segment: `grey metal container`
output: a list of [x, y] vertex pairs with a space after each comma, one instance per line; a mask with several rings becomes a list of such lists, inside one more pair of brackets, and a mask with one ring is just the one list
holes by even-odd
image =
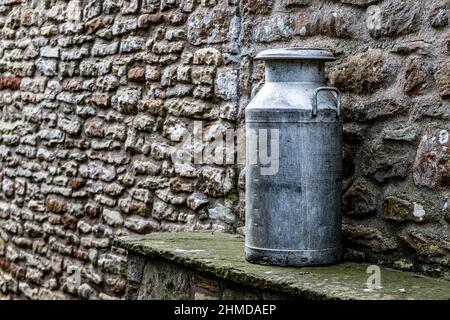
[[[265, 60], [265, 84], [246, 108], [246, 230], [245, 253], [247, 261], [260, 264], [292, 266], [319, 265], [331, 264], [340, 262], [342, 257], [341, 218], [342, 162], [342, 124], [340, 118], [340, 105], [341, 95], [337, 88], [325, 87], [324, 62], [336, 60], [330, 52], [318, 49], [287, 48], [266, 50], [259, 53], [255, 59]], [[269, 141], [266, 148], [274, 154], [278, 145], [278, 171], [266, 169], [270, 166], [276, 168], [276, 164], [268, 165], [263, 153], [265, 139]]]

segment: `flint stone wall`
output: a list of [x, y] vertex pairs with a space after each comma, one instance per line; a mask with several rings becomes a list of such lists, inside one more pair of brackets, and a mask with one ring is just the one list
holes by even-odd
[[[449, 1], [363, 0], [200, 0], [0, 0], [0, 293], [13, 298], [71, 298], [110, 299], [123, 297], [125, 291], [126, 251], [112, 246], [112, 239], [117, 236], [162, 231], [208, 230], [244, 234], [244, 172], [241, 164], [225, 164], [208, 158], [204, 164], [180, 165], [172, 161], [172, 151], [177, 149], [185, 131], [194, 132], [194, 121], [202, 121], [201, 132], [206, 140], [244, 126], [244, 108], [263, 77], [263, 64], [253, 62], [252, 57], [261, 49], [285, 46], [320, 47], [330, 49], [339, 59], [328, 66], [329, 81], [343, 91], [345, 134], [344, 226], [348, 260], [383, 263], [402, 269], [423, 271], [450, 279], [450, 190], [450, 70]], [[197, 151], [204, 147], [201, 142], [195, 146]]]

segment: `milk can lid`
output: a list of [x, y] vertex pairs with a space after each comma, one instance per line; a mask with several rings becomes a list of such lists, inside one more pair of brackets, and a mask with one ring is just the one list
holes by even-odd
[[332, 61], [337, 60], [332, 53], [326, 50], [315, 48], [306, 48], [292, 47], [290, 48], [280, 48], [270, 49], [259, 52], [255, 58], [255, 60], [265, 60], [286, 59], [313, 60]]

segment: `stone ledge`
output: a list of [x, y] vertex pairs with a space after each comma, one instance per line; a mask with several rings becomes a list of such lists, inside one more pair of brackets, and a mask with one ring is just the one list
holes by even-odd
[[344, 263], [339, 265], [320, 267], [291, 268], [255, 265], [244, 261], [244, 243], [242, 238], [234, 235], [194, 232], [192, 233], [154, 233], [144, 236], [122, 237], [115, 240], [116, 246], [126, 249], [131, 253], [149, 258], [160, 259], [199, 271], [240, 285], [247, 286], [262, 290], [269, 290], [286, 295], [304, 299], [355, 299], [359, 300], [374, 299], [398, 300], [450, 299], [450, 282], [401, 271], [385, 268], [381, 268], [382, 289], [370, 291], [366, 290], [367, 272], [367, 264]]

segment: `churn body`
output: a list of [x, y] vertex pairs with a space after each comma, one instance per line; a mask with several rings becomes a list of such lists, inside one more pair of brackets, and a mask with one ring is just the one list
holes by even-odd
[[[246, 232], [245, 251], [246, 259], [250, 262], [262, 264], [294, 266], [319, 265], [338, 263], [342, 256], [341, 220], [342, 160], [342, 125], [340, 117], [340, 92], [335, 88], [325, 87], [324, 62], [335, 60], [331, 53], [323, 50], [288, 48], [262, 51], [255, 59], [265, 60], [265, 84], [246, 108]], [[267, 163], [267, 156], [277, 156], [278, 163]]]

